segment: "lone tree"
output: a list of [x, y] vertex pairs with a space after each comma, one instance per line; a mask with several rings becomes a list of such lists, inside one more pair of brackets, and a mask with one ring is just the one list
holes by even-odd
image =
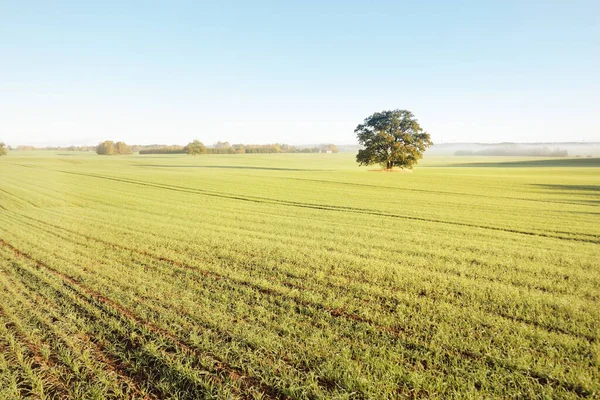
[[392, 110], [375, 113], [364, 120], [355, 130], [359, 143], [366, 148], [359, 151], [356, 158], [359, 165], [365, 165], [380, 164], [388, 170], [397, 167], [411, 169], [423, 155], [424, 151], [433, 144], [428, 133], [424, 132], [411, 112], [406, 110]]
[[0, 143], [0, 156], [7, 155], [7, 150], [5, 146], [6, 146], [5, 143], [1, 142]]
[[195, 155], [201, 154], [205, 154], [206, 152], [206, 148], [204, 144], [198, 140], [194, 140], [193, 142], [187, 143], [189, 144], [184, 147], [184, 150], [187, 154], [197, 156]]

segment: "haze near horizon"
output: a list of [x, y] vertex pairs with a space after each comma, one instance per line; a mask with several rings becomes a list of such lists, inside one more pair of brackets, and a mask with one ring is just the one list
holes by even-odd
[[600, 95], [600, 27], [598, 22], [599, 2], [505, 2], [489, 5], [473, 1], [450, 4], [443, 2], [300, 2], [283, 4], [275, 2], [226, 2], [212, 3], [190, 2], [151, 3], [110, 1], [94, 4], [64, 1], [51, 4], [44, 2], [0, 4], [0, 122], [0, 140], [10, 145], [92, 145], [106, 139], [123, 140], [129, 143], [185, 143], [197, 137], [208, 144], [224, 139], [232, 143], [355, 143], [354, 127], [370, 114], [386, 109], [403, 108], [411, 110], [436, 142], [533, 142], [600, 141]]

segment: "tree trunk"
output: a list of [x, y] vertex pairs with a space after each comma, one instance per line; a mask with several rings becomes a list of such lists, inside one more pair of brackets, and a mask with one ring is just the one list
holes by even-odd
[[391, 170], [393, 166], [393, 162], [391, 161], [387, 161], [386, 169]]

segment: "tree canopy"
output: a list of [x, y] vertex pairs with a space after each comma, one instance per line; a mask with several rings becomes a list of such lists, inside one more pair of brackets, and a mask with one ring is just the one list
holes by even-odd
[[188, 145], [184, 147], [185, 152], [188, 154], [196, 156], [196, 155], [201, 154], [205, 154], [206, 152], [206, 148], [204, 144], [198, 140], [194, 140], [193, 142], [188, 143]]
[[115, 144], [113, 141], [107, 140], [106, 141], [99, 143], [97, 147], [96, 148], [96, 153], [100, 155], [111, 155], [115, 153]]
[[100, 155], [128, 154], [132, 154], [132, 148], [125, 143], [121, 141], [116, 143], [110, 140], [105, 141], [100, 143], [96, 148], [96, 153]]
[[423, 152], [432, 144], [429, 134], [422, 129], [411, 111], [403, 110], [389, 110], [375, 113], [365, 119], [363, 123], [358, 125], [355, 131], [359, 144], [366, 147], [358, 152], [356, 159], [359, 165], [365, 165], [380, 164], [389, 170], [395, 167], [412, 169], [413, 165], [423, 156]]
[[6, 155], [7, 153], [7, 151], [5, 143], [1, 142], [0, 143], [0, 156]]
[[132, 152], [131, 146], [129, 146], [125, 143], [121, 141], [120, 141], [115, 144], [115, 149], [117, 154], [131, 154]]

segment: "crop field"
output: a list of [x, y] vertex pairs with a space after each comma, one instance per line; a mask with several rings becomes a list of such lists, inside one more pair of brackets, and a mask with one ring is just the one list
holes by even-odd
[[357, 167], [352, 154], [101, 156], [89, 153], [15, 152], [0, 158], [0, 398], [146, 399], [249, 398], [275, 399], [512, 398], [600, 398], [600, 159], [566, 159], [556, 160], [465, 157], [425, 158], [412, 173], [383, 173]]

